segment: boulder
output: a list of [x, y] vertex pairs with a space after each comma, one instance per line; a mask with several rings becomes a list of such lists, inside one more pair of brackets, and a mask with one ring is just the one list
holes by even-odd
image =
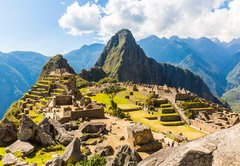
[[47, 146], [51, 145], [55, 145], [56, 144], [52, 137], [48, 134], [40, 127], [33, 122], [30, 118], [25, 115], [23, 115], [19, 131], [18, 135], [18, 139], [22, 141], [31, 141], [39, 143], [42, 145]]
[[138, 153], [137, 151], [133, 150], [128, 146], [126, 145], [122, 145], [124, 146], [121, 146], [116, 155], [114, 159], [110, 160], [109, 159], [106, 165], [107, 166], [137, 166], [137, 165], [142, 159]]
[[18, 151], [22, 152], [23, 155], [26, 156], [34, 151], [34, 145], [33, 147], [30, 143], [21, 141], [19, 140], [17, 140], [17, 141], [8, 147], [7, 147], [6, 151], [12, 153], [18, 152]]
[[75, 138], [74, 138], [72, 142], [67, 146], [62, 156], [63, 162], [66, 164], [70, 163], [74, 164], [78, 162], [82, 159], [82, 157], [80, 149], [80, 145], [81, 145], [80, 141], [77, 137]]
[[240, 157], [240, 148], [238, 148], [240, 145], [240, 123], [228, 129], [225, 129], [215, 133], [211, 134], [199, 139], [173, 148], [163, 149], [153, 154], [139, 163], [139, 166], [143, 166], [147, 165], [149, 166], [153, 166], [160, 165], [158, 166], [177, 165], [184, 165], [188, 166], [192, 165], [201, 166], [210, 166], [229, 165], [233, 166], [234, 165], [239, 165]]
[[44, 129], [45, 132], [49, 134], [56, 140], [61, 144], [65, 146], [67, 146], [73, 140], [74, 136], [71, 132], [67, 131], [58, 121], [54, 119], [44, 118], [39, 124], [40, 127]]
[[14, 123], [10, 121], [6, 118], [5, 117], [0, 125], [0, 146], [5, 146], [10, 144], [17, 140], [17, 129]]
[[85, 122], [81, 124], [79, 128], [80, 132], [85, 133], [100, 133], [104, 131], [105, 129], [106, 131], [106, 124], [101, 122]]
[[12, 153], [8, 153], [3, 157], [2, 162], [4, 166], [9, 165], [13, 165], [17, 163], [18, 162], [18, 158], [16, 158]]
[[102, 157], [105, 156], [110, 156], [114, 154], [114, 150], [113, 150], [112, 146], [108, 145], [104, 146], [97, 146], [94, 150], [94, 151], [96, 154], [97, 155]]
[[154, 141], [154, 139], [151, 131], [149, 127], [142, 125], [135, 124], [137, 125], [132, 125], [127, 127], [128, 139], [128, 140], [131, 144], [133, 146], [142, 145], [150, 143]]
[[44, 164], [47, 166], [62, 166], [63, 165], [63, 161], [61, 156], [58, 156], [56, 157], [52, 160], [51, 160]]

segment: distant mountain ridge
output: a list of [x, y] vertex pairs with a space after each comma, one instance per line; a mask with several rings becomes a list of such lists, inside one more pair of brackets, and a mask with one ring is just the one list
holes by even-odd
[[7, 109], [13, 102], [17, 100], [30, 88], [32, 84], [34, 84], [37, 79], [41, 69], [48, 58], [41, 54], [34, 52], [28, 52], [14, 51], [16, 52], [4, 53], [0, 53], [0, 80], [1, 84], [0, 89], [0, 98], [1, 96], [0, 105], [0, 118], [1, 118]]
[[163, 85], [165, 84], [172, 87], [180, 87], [196, 93], [200, 96], [208, 100], [214, 101], [219, 103], [218, 99], [213, 96], [204, 82], [200, 77], [187, 70], [182, 69], [169, 64], [162, 63], [158, 63], [153, 59], [146, 56], [144, 52], [136, 42], [132, 34], [129, 30], [123, 29], [114, 35], [108, 42], [98, 60], [95, 65], [101, 67], [110, 77], [114, 77], [120, 81], [132, 81], [136, 83], [142, 83]]
[[66, 58], [71, 66], [74, 68], [77, 73], [79, 73], [83, 68], [88, 69], [89, 69], [92, 67], [93, 67], [102, 51], [104, 47], [104, 45], [103, 44], [95, 43], [90, 45], [85, 45], [80, 48], [80, 49], [72, 51], [64, 55], [64, 58]]
[[[153, 58], [160, 62], [164, 62], [172, 64], [189, 70], [197, 74], [202, 77], [209, 87], [214, 94], [220, 96], [225, 92], [228, 83], [226, 79], [228, 74], [237, 64], [240, 60], [237, 56], [232, 55], [233, 52], [238, 48], [240, 49], [240, 40], [234, 40], [228, 43], [221, 42], [217, 39], [213, 40], [204, 37], [197, 39], [188, 38], [184, 39], [174, 36], [168, 39], [166, 38], [159, 38], [156, 36], [150, 36], [150, 37], [143, 39], [138, 42], [144, 50], [148, 56]], [[234, 48], [231, 46], [234, 45]]]

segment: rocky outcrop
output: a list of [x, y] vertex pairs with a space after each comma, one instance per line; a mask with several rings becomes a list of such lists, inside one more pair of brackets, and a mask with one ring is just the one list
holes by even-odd
[[40, 143], [42, 145], [46, 146], [51, 145], [55, 145], [55, 142], [52, 137], [48, 134], [40, 127], [33, 122], [30, 118], [25, 115], [23, 115], [19, 131], [18, 135], [18, 139], [22, 141], [30, 141]]
[[95, 154], [102, 157], [105, 156], [110, 156], [114, 154], [114, 150], [113, 150], [112, 146], [108, 145], [104, 146], [97, 146], [94, 150]]
[[139, 163], [139, 166], [158, 166], [156, 165], [162, 166], [166, 166], [170, 165], [175, 166], [186, 166], [190, 165], [199, 166], [213, 166], [228, 165], [235, 166], [239, 165], [240, 157], [240, 148], [239, 150], [240, 142], [239, 138], [240, 136], [240, 125], [236, 125], [228, 129], [225, 129], [202, 138], [188, 143], [174, 148], [164, 149], [157, 152], [153, 154]]
[[47, 166], [62, 166], [63, 164], [63, 160], [61, 156], [58, 156], [56, 157], [52, 160], [51, 160], [44, 164]]
[[14, 154], [14, 153], [18, 152], [22, 152], [23, 155], [26, 156], [34, 151], [34, 145], [33, 147], [30, 143], [21, 141], [19, 140], [17, 140], [17, 141], [8, 147], [7, 147], [6, 151]]
[[78, 162], [82, 159], [80, 148], [80, 146], [81, 144], [79, 139], [78, 138], [74, 138], [72, 142], [67, 146], [62, 156], [63, 162], [66, 164], [70, 163], [74, 164]]
[[10, 121], [6, 118], [5, 117], [0, 125], [0, 146], [3, 146], [8, 145], [12, 143], [17, 140], [17, 129], [14, 123]]
[[154, 139], [151, 131], [149, 127], [142, 125], [132, 125], [127, 127], [128, 137], [128, 141], [134, 146], [146, 144], [154, 141]]
[[127, 127], [128, 139], [129, 142], [131, 146], [139, 152], [145, 152], [149, 151], [154, 152], [159, 150], [162, 148], [162, 144], [159, 142], [155, 140], [154, 141], [153, 135], [150, 128], [146, 126], [142, 125], [135, 124], [137, 125], [132, 125]]
[[80, 132], [85, 133], [94, 133], [103, 132], [106, 128], [106, 124], [104, 123], [98, 122], [92, 123], [94, 122], [85, 122], [81, 124], [79, 128]]
[[114, 159], [108, 161], [106, 165], [107, 166], [136, 166], [142, 159], [138, 153], [134, 150], [132, 150], [129, 146], [125, 145], [121, 146], [116, 155]]
[[79, 74], [81, 78], [82, 78], [90, 82], [95, 81], [93, 82], [97, 82], [103, 78], [107, 76], [107, 75], [103, 70], [102, 68], [94, 66], [94, 67], [88, 70], [82, 69], [84, 70], [81, 70], [80, 74]]
[[56, 120], [52, 119], [44, 118], [39, 124], [39, 126], [43, 128], [45, 132], [52, 136], [53, 138], [61, 144], [66, 146], [72, 141], [74, 137], [72, 133], [68, 131]]
[[14, 165], [15, 164], [19, 161], [18, 160], [12, 153], [8, 153], [3, 157], [2, 162], [4, 166], [10, 165]]
[[161, 85], [165, 84], [171, 87], [179, 87], [184, 88], [199, 95], [199, 96], [211, 101], [220, 103], [218, 99], [212, 95], [209, 89], [202, 79], [188, 70], [184, 70], [178, 67], [163, 63], [159, 63], [152, 59], [147, 57], [144, 52], [136, 42], [132, 34], [129, 30], [124, 29], [121, 30], [112, 37], [107, 44], [95, 65], [101, 67], [110, 77], [114, 77], [120, 81], [132, 81], [135, 83], [143, 83]]

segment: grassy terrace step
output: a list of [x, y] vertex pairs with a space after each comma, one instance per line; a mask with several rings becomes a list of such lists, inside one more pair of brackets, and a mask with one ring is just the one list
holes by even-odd
[[163, 122], [168, 122], [177, 121], [181, 121], [181, 119], [179, 115], [177, 114], [164, 114], [160, 116], [158, 116], [158, 119]]
[[44, 104], [37, 102], [35, 105], [37, 109], [39, 109], [46, 106], [44, 105], [46, 104]]
[[45, 80], [40, 80], [39, 83], [46, 84], [51, 84], [52, 82], [53, 81]]
[[160, 121], [161, 124], [165, 126], [177, 126], [184, 125], [184, 122], [182, 121], [176, 121], [168, 122], [164, 122]]
[[169, 107], [165, 108], [161, 108], [160, 111], [163, 115], [164, 114], [175, 113], [175, 109], [172, 107]]
[[49, 87], [49, 85], [44, 84], [37, 82], [35, 85], [41, 88], [48, 89]]
[[27, 103], [33, 104], [37, 102], [37, 100], [29, 98], [27, 98]]
[[63, 89], [57, 88], [59, 89], [54, 89], [53, 91], [57, 93], [65, 93], [65, 90]]
[[40, 101], [41, 104], [46, 105], [48, 101], [47, 99], [43, 98], [41, 98]]
[[165, 108], [172, 107], [172, 105], [168, 103], [169, 104], [161, 104], [161, 108]]
[[27, 104], [26, 106], [30, 111], [34, 105], [32, 104]]
[[57, 92], [53, 92], [52, 91], [51, 96], [55, 96], [63, 94], [58, 92]]
[[29, 98], [37, 100], [43, 97], [41, 96], [32, 94], [28, 94], [27, 97], [28, 98]]

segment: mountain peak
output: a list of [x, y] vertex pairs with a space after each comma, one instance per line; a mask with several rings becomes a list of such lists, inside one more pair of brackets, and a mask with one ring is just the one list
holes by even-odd
[[130, 57], [134, 55], [134, 53], [130, 54], [129, 51], [130, 50], [135, 50], [136, 52], [136, 48], [139, 47], [136, 42], [131, 32], [127, 29], [123, 29], [119, 31], [113, 36], [111, 38], [108, 42], [98, 60], [95, 65], [96, 66], [102, 67], [104, 71], [108, 74], [114, 75], [114, 73], [118, 72], [115, 70], [111, 70], [114, 68], [117, 69], [117, 66], [120, 66], [121, 63], [125, 56], [126, 57]]
[[[123, 29], [116, 33], [110, 40], [107, 44], [99, 58], [96, 65], [102, 68], [106, 74], [117, 79], [118, 80], [123, 82], [126, 81], [132, 81], [135, 83], [141, 83], [161, 85], [167, 85], [173, 87], [180, 87], [196, 93], [200, 96], [209, 100], [214, 101], [218, 101], [210, 92], [208, 88], [201, 78], [195, 75], [191, 72], [171, 65], [162, 63], [158, 63], [154, 60], [146, 56], [144, 52], [139, 45], [137, 45], [131, 31]], [[199, 86], [201, 88], [195, 88]]]
[[67, 72], [71, 73], [72, 74], [76, 74], [73, 68], [68, 64], [67, 60], [62, 57], [64, 56], [59, 54], [55, 56], [50, 59], [43, 67], [40, 75], [39, 78], [41, 78], [49, 74], [53, 71], [57, 69], [65, 68]]

